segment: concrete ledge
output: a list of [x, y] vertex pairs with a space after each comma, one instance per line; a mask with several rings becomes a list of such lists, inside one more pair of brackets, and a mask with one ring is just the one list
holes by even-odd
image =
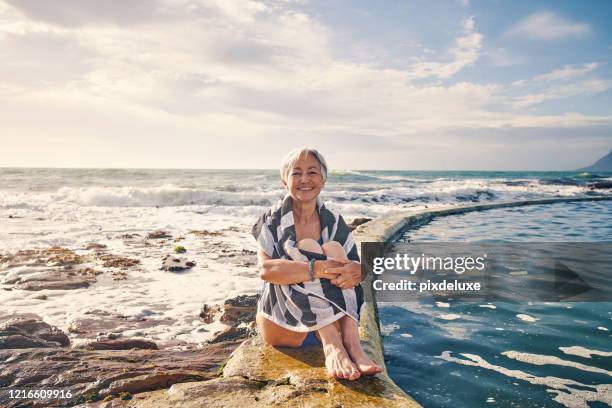
[[428, 223], [435, 218], [439, 217], [492, 209], [518, 207], [523, 206], [592, 201], [612, 201], [612, 196], [593, 196], [591, 197], [561, 198], [540, 199], [517, 201], [506, 201], [491, 203], [438, 207], [434, 209], [429, 209], [414, 211], [400, 211], [386, 214], [356, 228], [354, 234], [360, 242], [376, 242], [391, 241], [395, 239], [405, 230], [416, 228]]

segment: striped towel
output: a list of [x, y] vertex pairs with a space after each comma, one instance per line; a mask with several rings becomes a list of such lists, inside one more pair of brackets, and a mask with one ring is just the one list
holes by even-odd
[[[288, 285], [281, 285], [265, 282], [263, 292], [258, 304], [258, 312], [281, 327], [298, 332], [307, 332], [317, 330], [347, 315], [358, 321], [363, 300], [363, 289], [360, 285], [351, 289], [342, 289], [334, 285], [327, 279], [316, 279], [312, 281]], [[327, 256], [296, 249], [296, 232], [292, 210], [292, 198], [288, 194], [284, 199], [261, 216], [252, 229], [252, 234], [266, 254], [275, 259], [308, 260], [312, 259], [325, 260]], [[322, 242], [337, 241], [342, 245], [350, 260], [359, 261], [357, 249], [349, 228], [342, 217], [329, 210], [317, 198], [317, 209], [320, 220]]]

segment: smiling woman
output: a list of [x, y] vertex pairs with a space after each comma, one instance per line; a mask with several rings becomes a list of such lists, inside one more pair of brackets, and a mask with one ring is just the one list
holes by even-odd
[[343, 218], [327, 209], [318, 198], [327, 178], [327, 163], [317, 150], [304, 148], [292, 151], [286, 157], [281, 168], [282, 181], [288, 192], [285, 198], [261, 217], [253, 228], [253, 234], [259, 243], [258, 254], [261, 277], [265, 282], [263, 293], [258, 305], [257, 324], [264, 340], [273, 346], [299, 347], [312, 344], [322, 344], [326, 359], [326, 367], [329, 374], [335, 377], [354, 380], [363, 375], [373, 375], [382, 371], [365, 353], [360, 343], [358, 329], [360, 310], [363, 303], [363, 290], [361, 286], [361, 267], [356, 245]]

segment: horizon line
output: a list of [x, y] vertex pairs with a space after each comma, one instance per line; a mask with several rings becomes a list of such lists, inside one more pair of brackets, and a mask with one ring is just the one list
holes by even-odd
[[[0, 166], [0, 169], [34, 169], [73, 170], [207, 170], [216, 171], [239, 170], [252, 170], [279, 171], [279, 168], [213, 168], [191, 167], [177, 168], [179, 167], [87, 167], [58, 167], [19, 166]], [[421, 169], [330, 169], [329, 172], [356, 171], [364, 172], [371, 171], [395, 171], [399, 172], [403, 171], [424, 172], [556, 172], [560, 173], [567, 172], [581, 172], [592, 173], [587, 171], [578, 169], [556, 170], [513, 169]], [[600, 171], [599, 173], [612, 173], [612, 172]]]

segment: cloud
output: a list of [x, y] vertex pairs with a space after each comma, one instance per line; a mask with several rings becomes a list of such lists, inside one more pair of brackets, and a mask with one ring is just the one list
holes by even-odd
[[544, 81], [546, 82], [558, 80], [566, 80], [575, 78], [583, 76], [595, 70], [601, 66], [601, 64], [596, 62], [588, 63], [580, 65], [566, 65], [560, 69], [556, 69], [548, 73], [534, 77], [534, 81]]
[[605, 92], [612, 88], [612, 80], [592, 79], [589, 79], [563, 85], [556, 84], [537, 93], [524, 95], [516, 99], [513, 104], [513, 108], [524, 108], [547, 101], [571, 97], [578, 95], [600, 93]]
[[513, 26], [507, 31], [507, 35], [546, 40], [554, 40], [568, 37], [585, 35], [591, 32], [591, 28], [587, 23], [573, 22], [568, 20], [551, 12], [540, 12], [531, 15], [521, 20]]
[[[426, 61], [404, 68], [393, 68], [360, 60], [345, 61], [333, 49], [337, 33], [314, 17], [296, 9], [291, 2], [168, 0], [151, 1], [148, 13], [121, 16], [121, 7], [100, 11], [94, 2], [75, 2], [66, 10], [37, 9], [29, 2], [11, 4], [0, 2], [0, 46], [7, 51], [0, 60], [0, 117], [3, 138], [0, 162], [7, 164], [157, 166], [176, 166], [231, 167], [231, 157], [244, 157], [243, 166], [265, 167], [263, 156], [252, 154], [266, 146], [276, 146], [268, 153], [276, 158], [296, 141], [314, 141], [337, 151], [337, 138], [358, 137], [363, 152], [398, 151], [419, 146], [421, 152], [455, 134], [478, 129], [567, 127], [584, 128], [612, 122], [612, 118], [581, 115], [530, 115], [496, 111], [491, 108], [505, 98], [506, 89], [498, 84], [466, 82], [441, 83], [479, 60], [484, 37], [477, 31], [473, 16], [458, 21], [462, 30], [449, 48], [447, 61]], [[530, 93], [511, 100], [519, 108], [538, 103]], [[575, 75], [590, 68], [586, 65], [560, 68]], [[176, 160], [165, 153], [173, 146], [180, 146]], [[600, 89], [605, 84], [586, 84], [591, 89]], [[54, 143], [58, 139], [68, 141], [61, 146]], [[565, 94], [579, 91], [567, 88]]]
[[408, 70], [411, 77], [416, 78], [422, 78], [435, 77], [441, 79], [448, 79], [454, 75], [462, 69], [475, 63], [479, 56], [479, 52], [482, 47], [483, 35], [475, 31], [475, 22], [473, 17], [469, 17], [462, 20], [462, 26], [465, 34], [455, 39], [454, 44], [449, 51], [452, 60], [449, 62], [422, 62], [411, 65]]

